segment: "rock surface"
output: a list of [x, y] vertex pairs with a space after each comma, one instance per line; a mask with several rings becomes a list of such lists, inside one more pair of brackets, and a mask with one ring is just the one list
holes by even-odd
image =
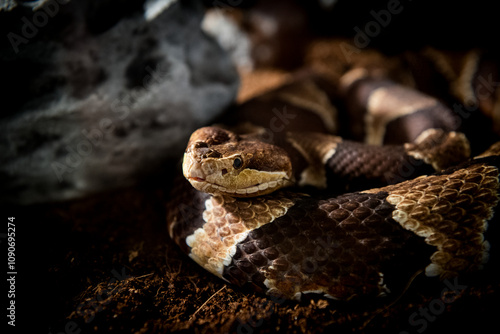
[[205, 34], [200, 27], [204, 11], [201, 5], [194, 1], [178, 1], [171, 4], [162, 12], [153, 17], [145, 18], [140, 1], [86, 1], [46, 1], [37, 11], [18, 7], [9, 12], [0, 12], [0, 27], [8, 38], [3, 40], [0, 46], [0, 71], [4, 76], [0, 88], [2, 99], [0, 126], [0, 178], [2, 186], [0, 196], [3, 201], [23, 204], [68, 199], [132, 184], [147, 177], [160, 176], [176, 163], [192, 130], [208, 122], [233, 101], [238, 90], [238, 76], [229, 58], [216, 42]]

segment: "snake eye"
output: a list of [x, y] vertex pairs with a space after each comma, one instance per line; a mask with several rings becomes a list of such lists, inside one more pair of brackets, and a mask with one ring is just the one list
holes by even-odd
[[240, 168], [243, 164], [243, 162], [241, 158], [238, 157], [234, 159], [233, 163], [233, 167], [236, 169]]

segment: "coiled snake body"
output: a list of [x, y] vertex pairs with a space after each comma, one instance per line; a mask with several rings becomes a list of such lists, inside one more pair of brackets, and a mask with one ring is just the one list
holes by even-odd
[[[342, 76], [339, 88], [351, 121], [349, 125], [355, 136], [364, 136], [368, 145], [334, 136], [339, 116], [315, 76], [303, 76], [292, 83], [262, 96], [243, 106], [225, 118], [225, 125], [202, 128], [192, 134], [184, 156], [183, 172], [186, 179], [178, 183], [168, 215], [168, 226], [171, 237], [193, 260], [214, 274], [233, 284], [292, 299], [299, 299], [303, 294], [314, 293], [339, 300], [385, 295], [403, 285], [418, 271], [424, 269], [427, 276], [451, 277], [481, 268], [488, 258], [489, 243], [482, 237], [498, 203], [500, 150], [495, 144], [482, 155], [471, 159], [469, 143], [458, 127], [457, 115], [436, 99], [412, 89], [369, 74], [367, 70], [357, 69]], [[266, 103], [274, 108], [262, 108]]]

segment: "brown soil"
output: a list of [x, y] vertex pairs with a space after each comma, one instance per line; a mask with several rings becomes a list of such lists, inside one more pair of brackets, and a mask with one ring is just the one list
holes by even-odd
[[[480, 330], [490, 328], [496, 321], [500, 283], [499, 274], [494, 272], [492, 265], [475, 275], [445, 282], [418, 276], [403, 294], [391, 296], [372, 303], [341, 303], [323, 299], [313, 299], [301, 302], [274, 300], [258, 294], [241, 291], [206, 272], [181, 252], [168, 236], [165, 224], [167, 187], [159, 188], [137, 187], [65, 203], [34, 206], [22, 209], [17, 218], [18, 233], [19, 267], [18, 323], [35, 327], [51, 333], [159, 333], [182, 332], [207, 333], [247, 333], [270, 332], [311, 333], [351, 332], [426, 333]], [[449, 285], [455, 286], [455, 291], [446, 291]]]
[[[418, 275], [403, 293], [391, 295], [374, 302], [341, 303], [323, 299], [315, 299], [299, 302], [276, 300], [232, 286], [206, 272], [181, 252], [168, 236], [165, 219], [168, 185], [140, 186], [69, 202], [25, 207], [16, 212], [18, 281], [16, 287], [17, 329], [24, 326], [36, 328], [36, 332], [63, 333], [168, 333], [172, 332], [197, 333], [255, 333], [259, 332], [322, 333], [362, 332], [367, 333], [397, 333], [482, 332], [497, 327], [495, 318], [500, 310], [500, 273], [495, 270], [500, 262], [495, 252], [498, 246], [499, 222], [490, 222], [490, 239], [493, 254], [489, 265], [481, 272], [445, 282]], [[342, 69], [332, 67], [340, 58], [337, 48], [321, 41], [313, 45], [306, 59], [311, 67], [335, 80]], [[287, 79], [286, 73], [266, 71], [243, 78], [244, 91], [240, 92], [239, 101], [246, 99]], [[267, 82], [268, 86], [261, 86], [259, 82]]]

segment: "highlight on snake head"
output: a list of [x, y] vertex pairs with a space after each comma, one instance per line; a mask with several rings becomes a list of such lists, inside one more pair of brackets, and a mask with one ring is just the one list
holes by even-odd
[[250, 136], [238, 135], [230, 131], [216, 127], [205, 127], [199, 129], [192, 134], [185, 152], [182, 166], [184, 176], [195, 189], [212, 194], [222, 194], [234, 197], [249, 197], [258, 196], [270, 193], [278, 189], [292, 184], [292, 165], [289, 157], [282, 148], [259, 140]]

